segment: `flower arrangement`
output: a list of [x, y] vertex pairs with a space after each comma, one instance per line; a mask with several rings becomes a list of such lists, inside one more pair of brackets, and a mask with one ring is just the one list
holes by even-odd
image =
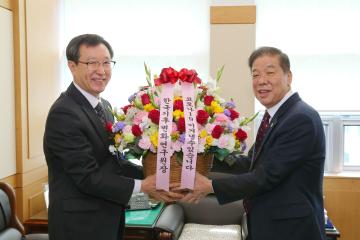
[[129, 104], [119, 109], [115, 108], [111, 111], [116, 119], [114, 124], [106, 126], [112, 134], [114, 144], [110, 146], [110, 151], [115, 154], [120, 154], [122, 158], [129, 159], [138, 159], [150, 152], [157, 153], [159, 146], [159, 134], [165, 134], [160, 131], [163, 126], [159, 126], [161, 111], [161, 94], [165, 84], [174, 85], [172, 104], [172, 121], [170, 124], [171, 128], [169, 132], [170, 138], [168, 150], [170, 155], [176, 154], [178, 159], [182, 159], [185, 142], [187, 126], [184, 114], [185, 102], [183, 91], [181, 91], [180, 86], [189, 83], [194, 87], [194, 106], [193, 113], [195, 113], [194, 120], [197, 130], [197, 144], [195, 144], [197, 154], [202, 153], [207, 153], [214, 154], [216, 159], [222, 161], [232, 152], [238, 152], [242, 153], [246, 148], [247, 131], [249, 130], [247, 126], [256, 116], [249, 118], [240, 116], [239, 112], [235, 110], [235, 105], [232, 99], [227, 102], [218, 95], [218, 89], [216, 86], [220, 79], [223, 71], [223, 67], [218, 71], [215, 83], [202, 83], [195, 70], [181, 69], [179, 72], [170, 67], [162, 69], [160, 76], [154, 76], [153, 82], [149, 68], [145, 65], [146, 78], [148, 85], [142, 87], [135, 93], [129, 97]]

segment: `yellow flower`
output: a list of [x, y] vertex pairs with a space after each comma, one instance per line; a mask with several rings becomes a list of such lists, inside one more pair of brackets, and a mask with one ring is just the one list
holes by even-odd
[[145, 105], [144, 106], [144, 110], [148, 112], [149, 112], [154, 109], [156, 108], [150, 103]]
[[176, 132], [171, 134], [171, 140], [173, 141], [175, 141], [179, 138], [179, 134]]
[[174, 101], [178, 100], [182, 100], [182, 97], [180, 96], [176, 96], [175, 98], [174, 96]]
[[213, 137], [209, 135], [209, 136], [206, 137], [206, 143], [207, 145], [211, 145], [213, 141]]
[[124, 121], [126, 117], [126, 115], [124, 114], [120, 114], [122, 115], [117, 116], [117, 120], [120, 121]]
[[236, 139], [235, 142], [235, 149], [241, 148], [240, 147], [241, 144], [240, 141]]
[[173, 111], [173, 116], [176, 121], [181, 117], [184, 117], [184, 113], [180, 110], [177, 110]]
[[119, 144], [121, 140], [121, 134], [117, 133], [116, 133], [114, 137], [115, 143]]
[[212, 112], [216, 113], [220, 113], [224, 112], [224, 109], [220, 106], [218, 102], [214, 101], [213, 102], [212, 100], [211, 105]]
[[200, 135], [199, 133], [200, 138], [205, 138], [207, 136], [207, 132], [204, 128], [200, 133]]
[[152, 144], [156, 147], [158, 146], [158, 131], [156, 131], [150, 136], [150, 140]]

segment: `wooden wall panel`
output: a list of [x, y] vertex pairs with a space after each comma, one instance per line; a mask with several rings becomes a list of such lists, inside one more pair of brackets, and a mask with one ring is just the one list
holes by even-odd
[[[59, 87], [60, 79], [60, 58], [59, 54], [60, 38], [60, 1], [36, 0], [38, 1], [26, 1], [26, 22], [27, 56], [27, 74], [28, 96], [28, 121], [29, 159], [40, 159], [44, 160], [43, 156], [42, 143], [43, 136], [46, 118], [50, 107], [60, 91]], [[43, 11], [39, 15], [39, 9], [47, 9]]]
[[13, 12], [0, 6], [0, 131], [1, 135], [0, 142], [0, 160], [1, 164], [0, 171], [0, 178], [2, 178], [16, 174], [16, 148], [15, 144], [16, 142], [15, 119], [15, 100], [14, 77], [14, 57], [13, 34]]
[[46, 116], [50, 106], [54, 100], [58, 95], [60, 74], [59, 70], [60, 62], [58, 47], [59, 47], [59, 19], [60, 0], [49, 1], [43, 0], [32, 1], [30, 0], [13, 0], [12, 3], [14, 15], [14, 29], [15, 86], [16, 96], [15, 100], [16, 112], [16, 152], [17, 172], [15, 176], [15, 188], [17, 196], [17, 205], [19, 217], [23, 221], [27, 220], [30, 216], [45, 208], [44, 200], [42, 197], [43, 187], [43, 183], [47, 181], [47, 168], [42, 149], [42, 141]]
[[360, 239], [360, 230], [359, 226], [360, 212], [360, 178], [330, 177], [324, 177], [324, 184], [325, 207], [328, 212], [328, 215], [335, 225], [339, 230], [341, 234], [341, 239], [350, 240], [356, 240]]
[[13, 1], [11, 0], [0, 0], [0, 7], [1, 7], [5, 8], [9, 10], [13, 10]]
[[255, 24], [256, 20], [256, 8], [255, 4], [250, 6], [212, 6], [210, 9], [210, 18], [211, 24]]

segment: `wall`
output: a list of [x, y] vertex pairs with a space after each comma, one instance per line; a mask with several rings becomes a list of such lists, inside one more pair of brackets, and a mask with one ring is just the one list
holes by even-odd
[[[228, 99], [232, 97], [236, 103], [237, 108], [242, 116], [246, 116], [251, 117], [254, 113], [254, 99], [249, 68], [247, 66], [247, 60], [251, 53], [255, 48], [255, 31], [256, 9], [254, 5], [251, 6], [212, 6], [210, 12], [211, 29], [210, 30], [210, 71], [211, 75], [215, 80], [216, 72], [221, 66], [225, 66], [220, 84], [221, 94], [224, 98]], [[252, 144], [253, 140], [253, 131], [249, 131], [248, 145]], [[253, 129], [253, 124], [250, 128]]]
[[59, 56], [59, 16], [60, 0], [51, 1], [43, 0], [32, 1], [28, 0], [11, 0], [5, 1], [1, 0], [0, 4], [6, 5], [13, 13], [14, 76], [15, 104], [16, 148], [16, 174], [8, 173], [1, 177], [1, 181], [9, 182], [16, 190], [18, 216], [23, 221], [45, 208], [44, 199], [42, 194], [43, 188], [43, 183], [47, 181], [47, 168], [44, 156], [42, 152], [42, 140], [44, 129], [46, 116], [51, 104], [57, 96], [60, 90], [59, 85], [60, 72], [58, 68], [60, 64]]
[[4, 5], [0, 5], [0, 59], [0, 131], [1, 135], [0, 142], [0, 161], [1, 165], [0, 170], [0, 179], [12, 175], [16, 174], [16, 160], [15, 137], [15, 101], [14, 78], [14, 59], [13, 36], [13, 12]]
[[[47, 181], [47, 170], [41, 146], [45, 119], [49, 107], [58, 94], [59, 73], [57, 66], [59, 66], [58, 46], [59, 32], [59, 22], [58, 10], [60, 0], [49, 1], [45, 0], [32, 1], [28, 0], [0, 0], [0, 7], [10, 10], [13, 16], [14, 78], [15, 96], [16, 158], [16, 171], [14, 167], [14, 157], [0, 159], [1, 170], [0, 180], [8, 182], [16, 188], [18, 207], [18, 215], [24, 220], [44, 208], [44, 201], [42, 195], [42, 183]], [[254, 110], [254, 99], [252, 94], [250, 74], [246, 64], [247, 58], [255, 46], [255, 10], [253, 5], [250, 9], [245, 6], [225, 8], [213, 6], [211, 17], [211, 58], [210, 67], [213, 78], [218, 68], [225, 64], [225, 68], [222, 80], [220, 84], [222, 96], [233, 96], [242, 115], [251, 115]], [[360, 179], [351, 177], [325, 177], [324, 184], [325, 205], [329, 215], [342, 234], [341, 239], [352, 240], [360, 239], [360, 228], [357, 227], [357, 223], [360, 218]], [[11, 28], [4, 35], [0, 33], [0, 43], [5, 40], [5, 36], [11, 38]], [[11, 50], [6, 54], [11, 58]], [[47, 9], [40, 13], [38, 9]], [[4, 171], [3, 166], [10, 167]]]

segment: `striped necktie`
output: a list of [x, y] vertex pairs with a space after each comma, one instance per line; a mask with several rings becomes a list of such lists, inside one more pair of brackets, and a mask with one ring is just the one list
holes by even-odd
[[267, 131], [270, 126], [269, 122], [270, 118], [270, 115], [266, 110], [262, 120], [259, 128], [257, 134], [255, 144], [255, 153], [254, 155], [255, 157], [260, 147], [265, 135]]
[[96, 113], [96, 114], [103, 125], [105, 126], [106, 122], [105, 111], [101, 103], [99, 102], [95, 108], [94, 109]]

